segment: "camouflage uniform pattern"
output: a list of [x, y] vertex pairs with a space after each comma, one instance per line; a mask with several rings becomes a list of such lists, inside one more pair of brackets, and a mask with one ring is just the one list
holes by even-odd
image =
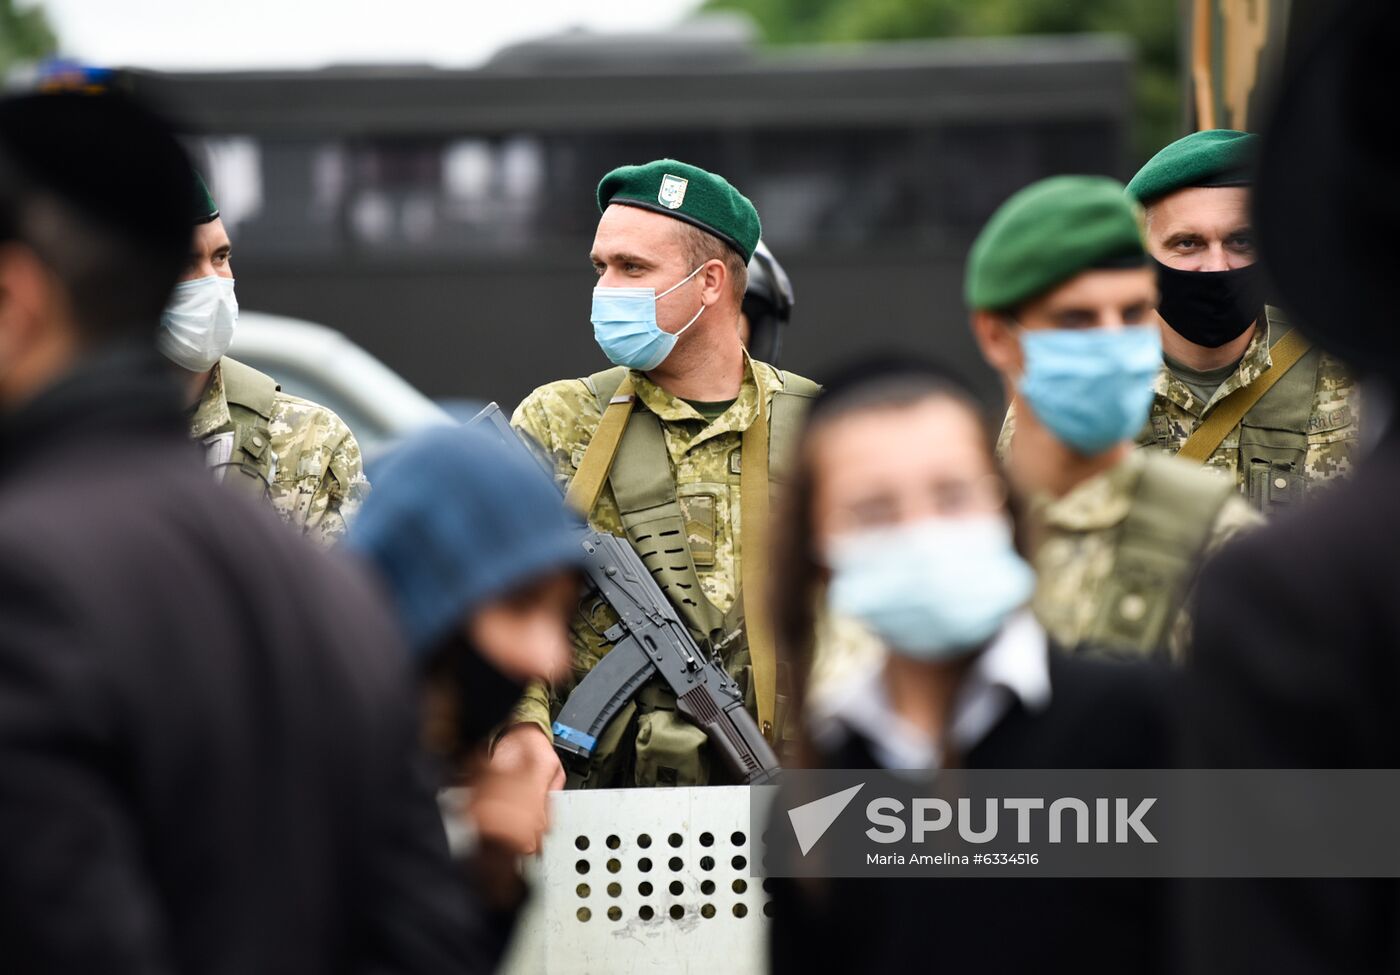
[[[1221, 400], [1235, 390], [1250, 385], [1271, 366], [1270, 348], [1288, 329], [1277, 310], [1269, 308], [1262, 328], [1257, 330], [1234, 373], [1226, 379], [1208, 402], [1203, 402], [1164, 365], [1156, 379], [1154, 400], [1147, 425], [1137, 439], [1139, 445], [1176, 453]], [[1308, 483], [1325, 482], [1351, 473], [1358, 434], [1359, 392], [1348, 369], [1336, 358], [1321, 351], [1312, 405], [1307, 419], [1307, 444], [1302, 473]], [[1240, 425], [1236, 425], [1206, 461], [1207, 466], [1227, 473], [1244, 493], [1246, 473], [1240, 469]]]
[[[703, 593], [722, 614], [735, 604], [741, 581], [739, 577], [740, 479], [738, 460], [742, 434], [756, 418], [760, 389], [767, 405], [783, 383], [776, 369], [751, 359], [738, 399], [721, 416], [708, 423], [696, 410], [635, 371], [631, 374], [638, 401], [659, 418], [674, 471], [678, 498], [686, 523], [689, 543]], [[582, 379], [555, 382], [534, 390], [516, 409], [511, 424], [534, 440], [552, 461], [561, 488], [573, 478], [602, 416], [596, 397]], [[575, 682], [592, 669], [608, 647], [600, 635], [614, 622], [607, 607], [584, 605], [572, 623]], [[531, 686], [512, 720], [536, 724], [549, 735], [553, 710], [567, 693], [567, 686], [552, 693], [540, 683]], [[605, 484], [589, 520], [595, 529], [624, 536], [620, 514], [610, 484]]]
[[[1104, 587], [1116, 564], [1118, 533], [1132, 506], [1135, 490], [1147, 460], [1136, 451], [1115, 467], [1081, 484], [1059, 499], [1035, 498], [1030, 506], [1036, 541], [1033, 562], [1038, 578], [1032, 606], [1048, 633], [1063, 648], [1072, 649], [1081, 643], [1098, 615], [1105, 596]], [[1216, 515], [1203, 555], [1208, 558], [1239, 531], [1262, 524], [1263, 518], [1241, 498], [1231, 496]], [[1186, 650], [1190, 631], [1189, 598], [1172, 624], [1167, 646], [1172, 660], [1181, 660]]]
[[[352, 432], [333, 411], [305, 399], [277, 391], [268, 425], [271, 450], [277, 459], [268, 498], [282, 520], [325, 547], [343, 538], [351, 521], [368, 494], [370, 485], [363, 471], [360, 449]], [[192, 418], [191, 436], [198, 441], [234, 429], [220, 367], [216, 364]]]

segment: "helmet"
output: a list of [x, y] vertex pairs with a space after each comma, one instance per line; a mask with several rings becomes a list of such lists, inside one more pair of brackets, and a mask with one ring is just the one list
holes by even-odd
[[795, 300], [792, 285], [786, 273], [764, 242], [760, 240], [748, 265], [748, 280], [742, 308], [750, 327], [748, 347], [753, 358], [776, 365], [781, 353], [783, 333], [789, 321]]

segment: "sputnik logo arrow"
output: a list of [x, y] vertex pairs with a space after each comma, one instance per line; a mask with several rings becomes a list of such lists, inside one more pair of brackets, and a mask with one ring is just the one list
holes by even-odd
[[788, 815], [803, 857], [817, 843], [859, 791], [863, 788], [864, 782], [857, 785], [790, 809]]

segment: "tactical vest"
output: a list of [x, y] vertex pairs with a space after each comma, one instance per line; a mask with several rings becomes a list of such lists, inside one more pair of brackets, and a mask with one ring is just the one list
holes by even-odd
[[1171, 629], [1190, 590], [1201, 557], [1221, 509], [1236, 492], [1228, 478], [1204, 475], [1199, 469], [1177, 459], [1148, 453], [1127, 515], [1119, 530], [1113, 567], [1106, 581], [1096, 615], [1082, 640], [1083, 646], [1118, 656], [1166, 656]]
[[[1320, 349], [1313, 347], [1245, 414], [1240, 423], [1239, 468], [1244, 474], [1244, 492], [1251, 505], [1268, 516], [1301, 503], [1306, 492], [1305, 467], [1309, 441], [1308, 436], [1322, 354]], [[1265, 311], [1270, 325], [1289, 325], [1278, 309], [1270, 308]]]
[[223, 357], [219, 365], [232, 426], [232, 448], [228, 461], [214, 465], [215, 470], [236, 474], [231, 479], [225, 475], [222, 479], [241, 489], [246, 489], [263, 498], [267, 497], [276, 474], [277, 458], [271, 447], [270, 421], [279, 384], [270, 377], [229, 357]]
[[[742, 591], [729, 611], [723, 614], [707, 598], [700, 583], [660, 418], [638, 402], [629, 418], [608, 477], [626, 536], [698, 642], [714, 650], [744, 691], [746, 705], [752, 713], [756, 706], [744, 621]], [[703, 734], [674, 713], [674, 696], [657, 681], [643, 687], [633, 702], [606, 730], [594, 755], [600, 772], [589, 775], [590, 785], [607, 785], [619, 775], [619, 765], [632, 765], [631, 777], [640, 785], [701, 785], [709, 780], [708, 752]], [[769, 486], [784, 481], [801, 420], [809, 400], [820, 391], [816, 383], [779, 371], [782, 387], [773, 393], [769, 410]], [[629, 371], [619, 367], [590, 375], [584, 381], [604, 412]], [[787, 724], [787, 694], [778, 693], [774, 737], [782, 737]], [[622, 758], [634, 721], [636, 725], [632, 753]], [[787, 686], [780, 674], [779, 687]], [[730, 474], [741, 473], [731, 465]]]
[[[1238, 467], [1245, 497], [1252, 506], [1267, 516], [1301, 503], [1306, 492], [1306, 461], [1309, 429], [1322, 353], [1313, 346], [1242, 416], [1238, 428]], [[1284, 335], [1290, 330], [1288, 321], [1278, 308], [1267, 307], [1266, 319], [1273, 330], [1282, 325]], [[1164, 429], [1153, 436], [1158, 446], [1174, 450]], [[1270, 335], [1275, 347], [1282, 336]]]

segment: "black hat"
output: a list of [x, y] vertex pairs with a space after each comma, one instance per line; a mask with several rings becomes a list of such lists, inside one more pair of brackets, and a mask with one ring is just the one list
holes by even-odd
[[1400, 43], [1400, 5], [1390, 0], [1358, 0], [1347, 5], [1318, 35], [1287, 77], [1266, 128], [1255, 190], [1255, 223], [1261, 254], [1281, 303], [1314, 342], [1358, 366], [1400, 381], [1400, 330], [1393, 325], [1394, 270], [1400, 260], [1400, 198], [1396, 192], [1390, 129], [1377, 107], [1386, 104], [1400, 81], [1400, 65], [1394, 53]]
[[190, 227], [189, 213], [195, 175], [169, 124], [128, 97], [114, 92], [92, 93], [58, 92], [24, 95], [0, 99], [0, 164], [32, 190], [47, 193], [62, 201], [88, 221], [136, 247], [181, 264], [188, 255]]

